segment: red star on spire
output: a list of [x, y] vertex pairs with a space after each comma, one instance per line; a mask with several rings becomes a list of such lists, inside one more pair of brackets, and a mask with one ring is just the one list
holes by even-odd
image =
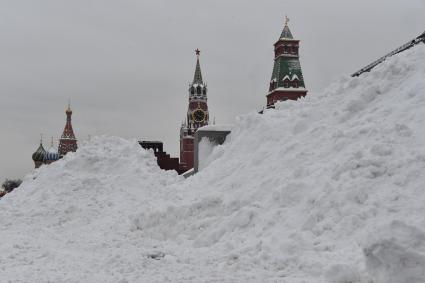
[[195, 52], [198, 57], [200, 54], [200, 50], [198, 49], [196, 49]]

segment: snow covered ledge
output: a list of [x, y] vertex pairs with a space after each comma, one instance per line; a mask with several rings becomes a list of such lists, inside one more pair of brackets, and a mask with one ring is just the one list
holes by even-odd
[[[194, 147], [194, 168], [193, 173], [197, 173], [200, 168], [203, 160], [207, 158], [209, 153], [212, 151], [212, 147], [223, 144], [228, 134], [231, 133], [232, 125], [224, 124], [226, 125], [209, 125], [202, 127], [197, 130], [195, 134]], [[204, 148], [200, 143], [205, 138], [209, 140], [209, 150]]]

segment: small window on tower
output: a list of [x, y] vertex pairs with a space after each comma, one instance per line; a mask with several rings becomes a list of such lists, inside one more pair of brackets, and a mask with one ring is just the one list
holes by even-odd
[[280, 54], [284, 53], [284, 48], [281, 46], [279, 46], [276, 51], [276, 54]]
[[201, 94], [202, 93], [202, 89], [201, 86], [198, 85], [197, 88], [197, 94]]
[[287, 78], [284, 82], [284, 88], [289, 88], [290, 84], [290, 82]]
[[206, 95], [206, 88], [204, 86], [203, 90], [203, 94]]
[[192, 86], [190, 90], [191, 94], [195, 94], [195, 88]]
[[294, 88], [298, 88], [299, 87], [299, 83], [298, 80], [294, 80], [293, 82], [293, 86]]

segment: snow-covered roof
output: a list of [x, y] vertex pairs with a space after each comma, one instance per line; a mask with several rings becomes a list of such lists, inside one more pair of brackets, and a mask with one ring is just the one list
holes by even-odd
[[307, 90], [306, 88], [302, 87], [297, 88], [291, 87], [286, 88], [284, 87], [280, 87], [276, 88], [269, 92], [270, 93], [277, 91], [294, 92], [306, 92]]
[[231, 131], [233, 127], [233, 125], [231, 124], [218, 124], [214, 125], [207, 125], [198, 129], [197, 131]]

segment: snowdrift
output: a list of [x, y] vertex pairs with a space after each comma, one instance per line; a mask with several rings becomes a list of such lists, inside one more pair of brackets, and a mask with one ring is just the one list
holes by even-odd
[[150, 199], [162, 199], [167, 202], [166, 185], [178, 182], [179, 178], [176, 173], [160, 170], [152, 152], [144, 151], [137, 142], [113, 137], [97, 137], [81, 147], [76, 154], [67, 154], [65, 158], [47, 166], [43, 166], [32, 174], [26, 177], [16, 194], [9, 194], [0, 200], [0, 282], [125, 282], [126, 275], [133, 272], [132, 282], [140, 281], [135, 279], [143, 273], [141, 258], [146, 258], [151, 252], [137, 234], [132, 232], [129, 217], [142, 207], [148, 211], [151, 207]]
[[312, 94], [297, 102], [286, 101], [263, 115], [252, 113], [238, 118], [226, 143], [213, 149], [206, 166], [197, 174], [185, 180], [173, 173], [158, 170], [152, 152], [143, 151], [136, 142], [108, 137], [98, 137], [61, 161], [42, 168], [27, 177], [21, 187], [1, 200], [0, 239], [0, 280], [16, 282], [113, 282], [283, 282], [380, 283], [425, 282], [425, 126], [425, 45], [418, 46], [391, 58], [358, 78], [344, 78], [319, 94]]

